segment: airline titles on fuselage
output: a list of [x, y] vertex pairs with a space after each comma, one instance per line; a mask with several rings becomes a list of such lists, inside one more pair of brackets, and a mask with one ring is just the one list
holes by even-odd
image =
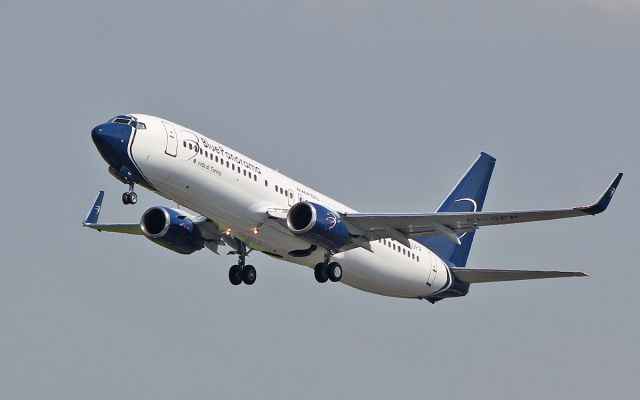
[[233, 162], [241, 166], [258, 174], [262, 174], [262, 173], [259, 167], [230, 152], [225, 150], [222, 146], [209, 143], [205, 138], [201, 137], [199, 138], [202, 143], [202, 147], [218, 155], [218, 156], [226, 158], [228, 161]]

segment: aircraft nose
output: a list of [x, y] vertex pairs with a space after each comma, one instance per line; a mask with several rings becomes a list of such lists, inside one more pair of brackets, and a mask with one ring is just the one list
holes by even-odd
[[91, 132], [91, 137], [96, 147], [100, 148], [105, 140], [103, 132], [103, 125], [99, 125], [95, 127], [94, 127]]
[[97, 126], [92, 129], [91, 134], [92, 140], [102, 157], [113, 167], [118, 169], [125, 164], [128, 157], [127, 149], [132, 129], [130, 125], [109, 122]]

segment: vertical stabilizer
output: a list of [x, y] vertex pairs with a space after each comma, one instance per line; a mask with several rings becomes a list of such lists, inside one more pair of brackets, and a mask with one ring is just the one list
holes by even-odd
[[[496, 159], [486, 153], [482, 153], [467, 171], [435, 212], [471, 212], [482, 211], [484, 202]], [[465, 267], [475, 232], [468, 232], [459, 236], [460, 244], [456, 244], [449, 238], [441, 236], [431, 236], [415, 239], [433, 251], [441, 258], [449, 261], [457, 267]]]

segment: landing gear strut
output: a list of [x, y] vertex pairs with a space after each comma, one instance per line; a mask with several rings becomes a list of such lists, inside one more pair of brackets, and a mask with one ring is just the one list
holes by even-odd
[[314, 275], [316, 280], [320, 283], [324, 283], [328, 280], [333, 282], [337, 282], [341, 280], [342, 276], [342, 268], [339, 263], [335, 262], [330, 262], [330, 259], [333, 254], [330, 253], [325, 256], [325, 261], [316, 265], [314, 269]]
[[130, 183], [129, 186], [129, 191], [124, 193], [123, 192], [122, 199], [123, 204], [127, 205], [131, 204], [132, 205], [137, 203], [137, 194], [133, 191], [134, 187], [134, 183]]
[[251, 250], [247, 251], [245, 243], [240, 243], [238, 251], [232, 252], [228, 254], [237, 254], [239, 257], [238, 264], [232, 266], [229, 270], [229, 279], [232, 285], [239, 285], [243, 283], [250, 285], [254, 284], [257, 276], [255, 267], [251, 265], [245, 265], [246, 257]]

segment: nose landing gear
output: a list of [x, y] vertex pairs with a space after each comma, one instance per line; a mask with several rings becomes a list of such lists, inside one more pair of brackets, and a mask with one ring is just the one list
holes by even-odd
[[133, 205], [137, 203], [137, 194], [133, 191], [134, 187], [134, 183], [130, 183], [129, 186], [129, 191], [124, 193], [123, 192], [122, 199], [123, 204], [128, 205], [130, 204]]

